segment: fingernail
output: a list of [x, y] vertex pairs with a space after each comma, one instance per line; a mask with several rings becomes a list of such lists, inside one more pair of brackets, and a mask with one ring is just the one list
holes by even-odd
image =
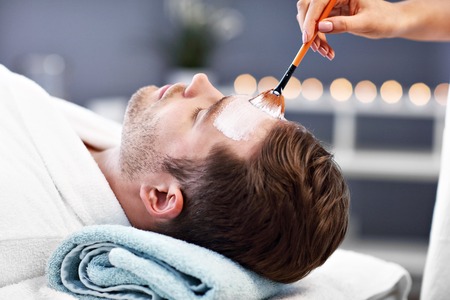
[[302, 37], [303, 43], [307, 43], [308, 41], [308, 35], [305, 29], [302, 34]]
[[327, 50], [323, 47], [320, 47], [318, 50], [320, 54], [324, 57], [328, 54]]
[[325, 33], [329, 32], [333, 30], [333, 23], [332, 23], [328, 21], [321, 21], [323, 22], [319, 22], [318, 26], [318, 30], [321, 32]]
[[335, 55], [336, 54], [332, 51], [330, 51], [326, 56], [330, 61], [334, 59]]
[[311, 45], [311, 49], [315, 52], [317, 52], [318, 48], [318, 46], [314, 41]]

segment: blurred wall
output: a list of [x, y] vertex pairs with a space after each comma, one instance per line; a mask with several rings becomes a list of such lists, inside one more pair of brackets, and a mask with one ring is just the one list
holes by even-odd
[[25, 0], [12, 1], [8, 0], [0, 0], [0, 62], [10, 68], [19, 72], [23, 71], [24, 57], [31, 53], [44, 54], [56, 53], [62, 56], [67, 63], [66, 81], [67, 97], [76, 102], [83, 103], [89, 98], [121, 95], [128, 95], [143, 85], [161, 82], [160, 74], [164, 68], [157, 45], [161, 30], [164, 26], [163, 1], [132, 0], [128, 1], [110, 0], [89, 1], [45, 0], [41, 1]]

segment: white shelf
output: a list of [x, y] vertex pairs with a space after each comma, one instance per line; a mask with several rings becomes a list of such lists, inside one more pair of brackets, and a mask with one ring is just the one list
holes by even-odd
[[338, 163], [347, 178], [370, 179], [409, 180], [426, 181], [437, 181], [440, 168], [440, 155], [431, 153], [387, 151], [338, 151], [334, 152], [336, 162]]

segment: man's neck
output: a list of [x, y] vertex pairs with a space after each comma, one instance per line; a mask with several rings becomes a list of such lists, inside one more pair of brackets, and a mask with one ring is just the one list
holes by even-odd
[[90, 146], [86, 145], [87, 148], [98, 165], [105, 177], [114, 193], [122, 206], [125, 198], [122, 194], [126, 194], [131, 187], [131, 182], [127, 185], [125, 180], [123, 180], [120, 172], [119, 159], [119, 148], [112, 148], [101, 151]]
[[87, 148], [98, 165], [123, 209], [130, 223], [137, 228], [147, 229], [148, 216], [139, 195], [140, 189], [140, 182], [129, 180], [123, 177], [120, 171], [119, 158], [119, 148], [113, 148], [102, 151], [100, 151], [87, 145]]

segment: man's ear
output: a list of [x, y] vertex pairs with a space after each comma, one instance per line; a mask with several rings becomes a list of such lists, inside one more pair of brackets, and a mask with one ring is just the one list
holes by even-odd
[[181, 212], [183, 208], [183, 196], [179, 186], [175, 184], [171, 184], [167, 187], [163, 186], [151, 186], [143, 184], [140, 189], [140, 197], [147, 211], [155, 221], [165, 221], [173, 219], [177, 217]]

